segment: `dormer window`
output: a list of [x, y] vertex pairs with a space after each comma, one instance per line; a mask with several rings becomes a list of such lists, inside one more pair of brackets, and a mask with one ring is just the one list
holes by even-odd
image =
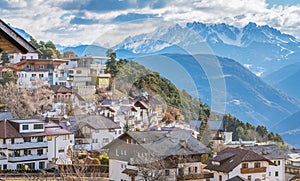
[[22, 130], [29, 130], [29, 125], [22, 125]]
[[39, 65], [39, 69], [43, 70], [44, 69], [44, 65]]

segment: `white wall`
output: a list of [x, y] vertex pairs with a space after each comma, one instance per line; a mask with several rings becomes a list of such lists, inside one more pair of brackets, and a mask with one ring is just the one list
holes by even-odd
[[[51, 158], [55, 158], [66, 159], [66, 156], [67, 150], [69, 146], [70, 145], [74, 144], [74, 134], [69, 134], [71, 135], [62, 135], [52, 136], [48, 136], [48, 159], [49, 161], [53, 159]], [[63, 152], [58, 152], [61, 150], [63, 150]]]
[[[113, 140], [120, 136], [122, 134], [122, 130], [120, 129], [113, 129], [115, 130], [110, 132], [108, 129], [104, 129], [106, 130], [96, 130], [92, 131], [91, 136], [92, 140], [91, 147], [92, 150], [96, 150], [100, 149], [104, 146], [111, 142]], [[105, 141], [104, 139], [105, 137]], [[93, 141], [94, 139], [94, 143]]]
[[121, 181], [121, 179], [128, 181], [132, 180], [131, 179], [128, 175], [122, 173], [128, 166], [127, 162], [116, 160], [110, 159], [109, 162], [109, 179], [115, 181]]
[[[271, 166], [267, 167], [267, 178], [271, 181], [281, 181], [285, 180], [285, 160], [283, 159], [276, 159], [274, 160], [270, 160], [275, 163], [276, 163], [277, 166]], [[278, 172], [278, 176], [275, 176], [275, 172], [277, 171]]]
[[9, 59], [10, 63], [14, 63], [13, 64], [17, 63], [21, 61], [22, 57], [25, 57], [25, 59], [38, 59], [38, 53], [29, 53], [25, 54], [17, 53], [9, 53]]
[[42, 75], [44, 76], [39, 79], [44, 80], [44, 83], [48, 83], [49, 79], [49, 76], [47, 71], [20, 71], [18, 74], [18, 78], [17, 82], [19, 87], [32, 87], [32, 83], [31, 82], [33, 79], [33, 74], [37, 75], [34, 77], [38, 77], [38, 79], [40, 75]]

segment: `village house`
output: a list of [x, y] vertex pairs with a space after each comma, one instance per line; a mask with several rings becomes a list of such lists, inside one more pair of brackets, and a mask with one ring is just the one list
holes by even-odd
[[58, 125], [53, 123], [47, 123], [43, 121], [35, 119], [11, 119], [9, 120], [4, 120], [0, 121], [0, 169], [24, 169], [26, 165], [29, 169], [42, 169], [47, 168], [47, 165], [49, 162], [56, 163], [57, 158], [58, 159], [67, 161], [67, 153], [72, 150], [72, 145], [74, 142], [74, 135], [70, 132], [62, 128]]
[[24, 54], [23, 54], [19, 52], [10, 52], [8, 53], [9, 61], [11, 64], [15, 64], [28, 59], [38, 59], [38, 53], [36, 52], [32, 52], [31, 54], [31, 52]]
[[172, 131], [142, 131], [126, 132], [117, 139], [114, 140], [102, 149], [107, 151], [110, 158], [109, 163], [109, 176], [110, 180], [164, 180], [169, 181], [174, 180], [196, 180], [205, 181], [208, 179], [213, 177], [213, 174], [206, 172], [202, 169], [201, 157], [205, 154], [211, 153], [209, 149], [205, 147], [202, 143], [192, 136], [190, 131], [180, 130], [176, 130]]
[[106, 67], [105, 63], [108, 58], [106, 57], [93, 57], [88, 56], [84, 57], [79, 57], [68, 59], [66, 63], [60, 68], [60, 74], [59, 78], [60, 84], [68, 87], [72, 87], [78, 94], [82, 95], [90, 95], [95, 93], [97, 88], [104, 88], [104, 89], [108, 88], [111, 75], [106, 73], [105, 74]]
[[77, 115], [75, 119], [76, 119], [75, 122], [71, 123], [72, 125], [66, 128], [69, 130], [75, 133], [75, 144], [74, 148], [77, 150], [99, 150], [104, 146], [109, 143], [113, 140], [120, 136], [123, 132], [122, 128], [117, 124], [110, 119], [100, 115]]
[[272, 161], [277, 166], [273, 166], [269, 167], [267, 174], [268, 179], [274, 181], [279, 181], [286, 180], [285, 169], [285, 164], [288, 157], [288, 151], [282, 149], [278, 146], [276, 145], [258, 145], [254, 146], [245, 146], [243, 147], [244, 149], [253, 151], [258, 154]]
[[55, 72], [54, 70], [58, 68], [58, 66], [66, 62], [67, 61], [61, 60], [27, 60], [20, 62], [13, 65], [19, 70], [18, 76], [18, 80], [17, 82], [19, 87], [24, 87], [31, 88], [35, 87], [34, 82], [36, 79], [41, 80], [44, 84], [55, 85], [54, 78], [54, 77], [58, 76]]
[[[214, 178], [210, 181], [225, 181], [237, 176], [238, 176], [249, 181], [264, 180], [269, 180], [269, 173], [273, 171], [277, 165], [270, 160], [252, 151], [239, 148], [226, 148], [215, 156], [205, 161], [206, 167], [204, 168], [214, 172]], [[274, 172], [274, 178], [280, 178], [284, 173], [279, 169], [278, 172]]]
[[296, 151], [296, 153], [293, 149], [292, 152], [288, 154], [288, 156], [286, 162], [286, 173], [294, 174], [298, 174], [299, 176], [300, 172], [300, 155], [299, 151]]

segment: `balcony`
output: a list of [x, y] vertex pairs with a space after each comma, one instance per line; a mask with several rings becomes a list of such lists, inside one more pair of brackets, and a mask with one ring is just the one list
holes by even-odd
[[266, 171], [266, 167], [262, 167], [258, 168], [242, 168], [240, 169], [241, 173], [241, 174], [245, 174], [260, 173], [265, 173]]
[[8, 144], [7, 147], [7, 148], [11, 150], [26, 149], [40, 148], [44, 148], [48, 147], [48, 143], [46, 141], [44, 142], [25, 142], [12, 144]]
[[7, 148], [7, 145], [5, 144], [0, 144], [0, 149]]
[[177, 177], [176, 177], [178, 181], [187, 180], [193, 180], [206, 179], [213, 178], [214, 176], [214, 174], [212, 173], [206, 173], [202, 172], [204, 173], [195, 173], [183, 175], [177, 175]]
[[13, 157], [15, 156], [8, 157], [8, 162], [20, 162], [29, 161], [40, 160], [44, 160], [48, 159], [48, 158], [47, 154], [38, 155], [36, 154], [33, 154], [29, 155], [25, 155], [19, 156]]
[[0, 155], [0, 160], [6, 160], [7, 158], [7, 156]]

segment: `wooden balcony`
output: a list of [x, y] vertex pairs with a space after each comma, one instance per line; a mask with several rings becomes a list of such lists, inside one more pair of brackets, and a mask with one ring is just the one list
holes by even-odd
[[176, 180], [178, 181], [189, 180], [193, 180], [206, 179], [213, 178], [214, 176], [214, 174], [212, 173], [192, 173], [194, 174], [178, 175], [177, 174]]
[[262, 167], [258, 168], [241, 168], [241, 174], [245, 174], [260, 173], [265, 173], [266, 171], [266, 167]]

